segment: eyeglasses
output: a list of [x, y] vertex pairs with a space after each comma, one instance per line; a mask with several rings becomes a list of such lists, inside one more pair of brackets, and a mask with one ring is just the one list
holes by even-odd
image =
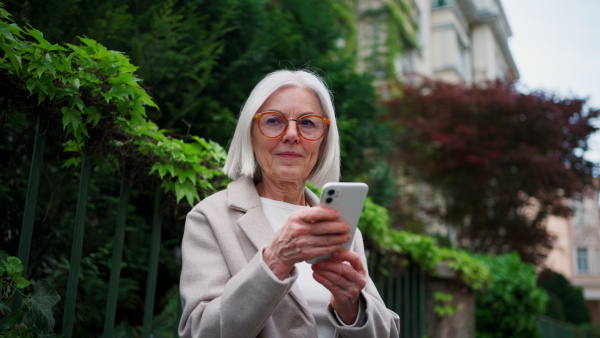
[[268, 111], [261, 113], [255, 113], [254, 118], [258, 120], [259, 131], [266, 137], [271, 138], [276, 138], [284, 134], [289, 124], [289, 121], [295, 121], [298, 134], [303, 138], [310, 141], [315, 141], [322, 138], [330, 121], [329, 119], [315, 115], [305, 115], [297, 119], [287, 118], [281, 113], [277, 112]]

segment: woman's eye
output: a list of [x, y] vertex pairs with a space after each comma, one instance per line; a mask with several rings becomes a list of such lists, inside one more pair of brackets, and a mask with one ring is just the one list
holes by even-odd
[[266, 122], [266, 124], [279, 124], [284, 123], [283, 119], [278, 117], [269, 117]]
[[308, 118], [302, 120], [301, 123], [302, 126], [311, 127], [316, 125], [315, 121], [312, 120]]

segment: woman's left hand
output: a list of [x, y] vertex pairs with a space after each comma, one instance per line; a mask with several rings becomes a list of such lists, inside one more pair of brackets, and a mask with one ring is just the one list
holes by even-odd
[[333, 253], [331, 260], [321, 260], [316, 264], [312, 265], [314, 279], [328, 289], [332, 294], [332, 306], [344, 323], [351, 324], [355, 322], [358, 315], [360, 291], [366, 286], [366, 279], [367, 273], [358, 254], [347, 250], [341, 250]]

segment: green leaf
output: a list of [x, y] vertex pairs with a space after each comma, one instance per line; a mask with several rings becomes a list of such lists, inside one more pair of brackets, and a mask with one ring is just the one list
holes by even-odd
[[118, 77], [108, 79], [109, 83], [114, 85], [119, 84], [126, 82], [133, 82], [140, 81], [140, 79], [134, 77], [134, 75], [130, 73], [122, 73], [117, 76]]
[[63, 145], [65, 153], [66, 152], [79, 152], [83, 147], [83, 143], [72, 140], [67, 140]]
[[75, 106], [77, 107], [79, 111], [83, 111], [85, 107], [85, 105], [83, 101], [79, 98], [77, 98], [75, 102]]
[[65, 161], [65, 162], [62, 167], [67, 168], [72, 167], [70, 166], [78, 167], [81, 161], [81, 158], [79, 157], [72, 157]]
[[190, 180], [195, 186], [196, 182], [196, 172], [192, 169], [187, 169], [185, 170], [178, 170], [178, 179], [180, 183], [184, 183], [186, 180]]
[[48, 41], [47, 40], [43, 38], [43, 33], [38, 30], [34, 29], [25, 28], [26, 31], [40, 43], [42, 44], [44, 43], [48, 43]]
[[197, 190], [195, 185], [190, 182], [192, 181], [185, 181], [183, 184], [179, 182], [175, 182], [175, 190], [177, 202], [178, 202], [185, 197], [188, 203], [193, 206], [195, 200], [200, 200]]
[[159, 163], [154, 163], [152, 166], [150, 171], [149, 174], [151, 174], [155, 171], [159, 169], [162, 165]]
[[101, 118], [101, 116], [98, 112], [96, 107], [94, 106], [88, 106], [83, 110], [83, 114], [87, 114], [88, 115], [86, 121], [86, 123], [91, 123], [94, 128], [99, 122]]
[[[157, 166], [159, 174], [161, 179], [163, 179], [163, 178], [167, 172], [167, 170], [165, 166], [161, 164], [160, 164]], [[155, 165], [156, 167], [156, 164]]]
[[34, 326], [46, 332], [53, 332], [55, 321], [52, 311], [52, 307], [60, 300], [60, 297], [52, 285], [51, 285], [45, 280], [41, 280], [35, 290], [30, 299], [30, 310], [25, 315], [23, 319], [24, 324], [31, 327]]
[[19, 55], [15, 54], [13, 50], [10, 46], [2, 44], [0, 44], [0, 46], [4, 51], [9, 58], [16, 72], [19, 73], [22, 67], [21, 57]]
[[150, 96], [144, 91], [141, 92], [139, 99], [142, 100], [143, 104], [159, 109], [158, 105], [154, 102]]
[[104, 94], [103, 95], [105, 99], [106, 99], [108, 103], [112, 98], [116, 98], [120, 100], [124, 100], [126, 96], [131, 94], [130, 90], [119, 85], [116, 85], [111, 88], [108, 93]]
[[164, 166], [166, 170], [170, 173], [172, 177], [175, 177], [175, 169], [173, 164], [169, 163]]
[[12, 256], [11, 256], [7, 258], [7, 261], [5, 265], [6, 267], [6, 271], [10, 278], [14, 279], [20, 277], [22, 273], [24, 268], [20, 259], [16, 257]]
[[81, 117], [81, 113], [75, 109], [73, 109], [68, 107], [64, 107], [60, 110], [63, 114], [63, 130], [67, 128], [68, 125], [72, 125], [74, 133], [75, 131], [76, 133], [77, 129], [81, 126], [82, 121]]
[[4, 9], [5, 8], [0, 7], [0, 18], [9, 18], [10, 16], [9, 12]]
[[20, 277], [13, 279], [13, 281], [18, 289], [22, 289], [30, 285], [31, 283], [31, 282], [22, 277]]

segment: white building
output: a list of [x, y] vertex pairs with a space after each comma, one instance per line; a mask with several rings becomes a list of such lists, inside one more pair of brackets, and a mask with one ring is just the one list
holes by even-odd
[[[395, 38], [392, 34], [398, 34], [389, 23], [398, 16], [399, 8], [404, 8], [401, 4], [408, 1], [394, 0], [359, 0], [357, 9], [358, 25], [358, 71], [371, 72], [381, 78], [386, 70], [390, 70], [400, 79], [404, 74], [412, 72], [453, 83], [471, 84], [481, 80], [498, 79], [518, 79], [519, 75], [507, 42], [512, 34], [500, 0], [409, 0], [412, 19], [417, 23], [416, 30], [411, 32], [415, 38], [416, 47], [401, 51], [393, 47], [393, 42], [403, 37]], [[406, 17], [405, 24], [409, 21]]]
[[[358, 71], [371, 72], [379, 79], [377, 83], [385, 83], [392, 75], [401, 80], [408, 74], [414, 73], [440, 80], [468, 85], [486, 80], [501, 79], [515, 80], [520, 77], [507, 42], [512, 34], [501, 0], [357, 0]], [[582, 288], [594, 324], [600, 328], [600, 211], [598, 207], [598, 191], [592, 191], [581, 201], [571, 201], [575, 213], [570, 219], [550, 216], [548, 220], [548, 231], [557, 237], [553, 248], [543, 265], [564, 275], [574, 285]], [[422, 203], [431, 207], [433, 203], [442, 208], [444, 203], [426, 184], [415, 182], [405, 182], [404, 187], [414, 190], [417, 196], [424, 196]], [[390, 22], [399, 17], [406, 23], [410, 22], [408, 17], [398, 16], [403, 3], [409, 2], [411, 7], [403, 13], [408, 13], [417, 26], [408, 25], [407, 33], [399, 34]], [[432, 220], [427, 231], [447, 236], [452, 240], [456, 239], [453, 230]], [[406, 40], [407, 35], [414, 36], [415, 48], [399, 48], [398, 41]]]
[[550, 217], [548, 224], [548, 230], [557, 238], [554, 247], [548, 256], [545, 265], [549, 268], [564, 275], [574, 285], [582, 288], [584, 296], [594, 324], [600, 328], [600, 211], [598, 207], [598, 191], [592, 191], [580, 201], [572, 201], [571, 206], [574, 211], [573, 217], [568, 219], [556, 217]]

